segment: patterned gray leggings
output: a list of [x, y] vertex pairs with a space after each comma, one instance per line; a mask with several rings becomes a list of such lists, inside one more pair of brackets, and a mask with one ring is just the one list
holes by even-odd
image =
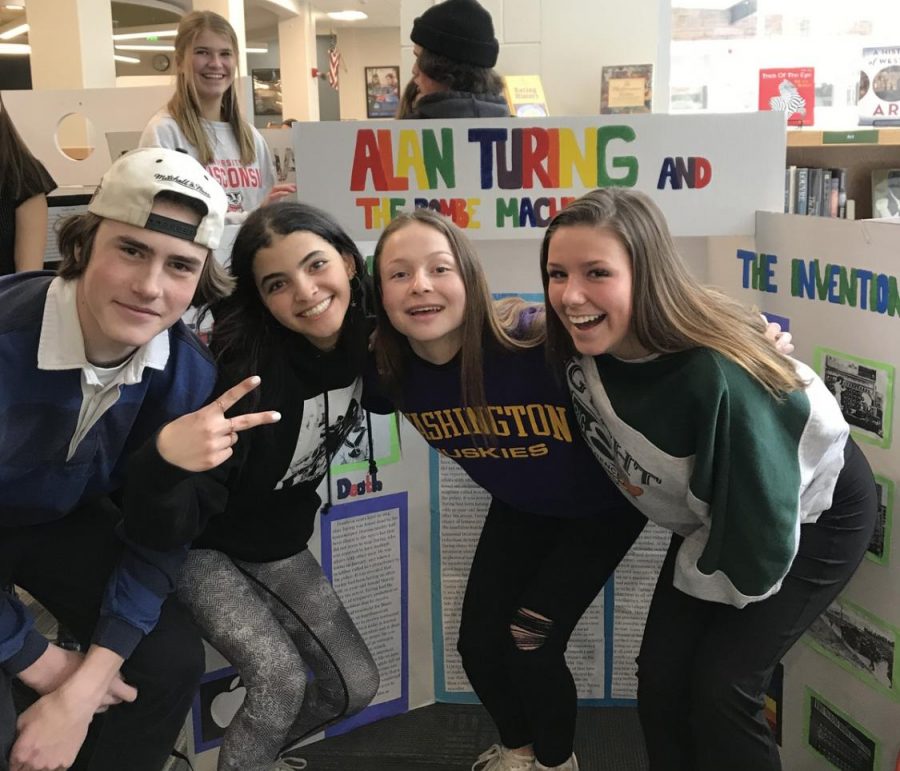
[[[356, 627], [313, 556], [306, 550], [286, 559], [262, 564], [233, 560], [219, 551], [199, 549], [190, 551], [179, 581], [178, 596], [191, 612], [206, 639], [236, 667], [247, 690], [246, 699], [227, 729], [220, 751], [217, 771], [268, 771], [284, 747], [362, 709], [374, 698], [380, 682], [377, 667]], [[315, 678], [307, 685], [307, 667]]]

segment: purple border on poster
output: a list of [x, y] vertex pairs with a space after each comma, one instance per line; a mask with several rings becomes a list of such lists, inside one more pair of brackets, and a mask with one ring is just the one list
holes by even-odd
[[326, 737], [345, 733], [357, 727], [388, 717], [408, 712], [408, 670], [408, 517], [407, 494], [403, 492], [333, 505], [328, 515], [321, 518], [321, 562], [324, 573], [331, 582], [332, 576], [332, 552], [331, 529], [334, 521], [394, 509], [399, 510], [401, 590], [401, 694], [399, 698], [366, 708], [358, 714], [326, 729]]
[[783, 332], [790, 332], [790, 320], [789, 318], [772, 313], [763, 311], [762, 314], [770, 322], [778, 323], [780, 325]]

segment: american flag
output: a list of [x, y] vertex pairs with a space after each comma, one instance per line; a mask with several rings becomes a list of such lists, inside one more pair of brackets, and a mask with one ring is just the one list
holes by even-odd
[[341, 55], [336, 46], [332, 46], [328, 51], [329, 61], [328, 82], [335, 90], [339, 90], [339, 69], [341, 62]]

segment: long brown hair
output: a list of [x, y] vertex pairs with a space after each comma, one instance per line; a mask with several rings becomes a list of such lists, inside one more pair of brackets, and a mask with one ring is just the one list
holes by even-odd
[[503, 94], [503, 81], [495, 69], [476, 65], [447, 57], [423, 47], [416, 61], [419, 69], [422, 73], [449, 90], [499, 96]]
[[[640, 192], [621, 188], [605, 188], [589, 192], [558, 213], [547, 228], [542, 243], [540, 261], [545, 297], [549, 280], [547, 267], [550, 243], [559, 228], [578, 226], [602, 228], [616, 235], [630, 256], [632, 269], [632, 329], [642, 347], [654, 353], [671, 353], [698, 347], [711, 348], [741, 367], [775, 396], [802, 389], [805, 385], [788, 359], [782, 356], [764, 336], [760, 315], [719, 291], [700, 285], [691, 275], [676, 249], [663, 214], [649, 197]], [[554, 358], [565, 359], [576, 354], [571, 338], [546, 299], [548, 348]]]
[[465, 312], [461, 332], [461, 387], [463, 406], [478, 409], [486, 407], [483, 368], [484, 344], [491, 342], [510, 350], [534, 347], [545, 341], [543, 318], [534, 319], [534, 323], [522, 325], [520, 320], [527, 304], [520, 300], [501, 301], [499, 306], [493, 302], [483, 268], [470, 241], [450, 220], [428, 209], [417, 209], [412, 212], [401, 214], [384, 229], [376, 245], [373, 265], [377, 329], [375, 350], [377, 367], [389, 395], [402, 409], [402, 386], [412, 353], [406, 337], [393, 327], [383, 306], [380, 261], [386, 243], [395, 232], [414, 223], [419, 223], [434, 229], [446, 237], [460, 272], [466, 294]]
[[27, 180], [41, 177], [39, 163], [30, 151], [15, 127], [0, 97], [0, 191], [4, 199], [17, 201], [22, 194], [24, 184]]
[[[208, 133], [202, 122], [201, 111], [193, 70], [190, 65], [195, 39], [204, 31], [209, 31], [229, 39], [235, 59], [234, 68], [235, 80], [238, 73], [238, 60], [239, 48], [236, 34], [230, 23], [223, 17], [213, 11], [195, 11], [184, 16], [179, 24], [175, 41], [176, 89], [167, 106], [168, 111], [186, 138], [197, 149], [199, 162], [205, 166], [210, 164], [215, 157]], [[252, 132], [248, 123], [243, 118], [233, 82], [222, 98], [221, 119], [229, 123], [240, 148], [240, 157], [242, 165], [250, 165], [256, 161], [256, 152]]]
[[406, 119], [413, 111], [415, 102], [418, 97], [418, 87], [414, 79], [410, 79], [406, 85], [401, 95], [395, 115], [395, 119]]

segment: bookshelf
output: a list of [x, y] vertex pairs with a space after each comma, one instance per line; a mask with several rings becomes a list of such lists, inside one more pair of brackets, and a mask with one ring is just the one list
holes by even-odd
[[786, 164], [800, 167], [847, 168], [847, 197], [856, 200], [856, 219], [866, 219], [872, 217], [871, 184], [871, 171], [880, 168], [900, 168], [900, 128], [876, 128], [862, 127], [845, 131], [827, 131], [807, 129], [788, 130]]

